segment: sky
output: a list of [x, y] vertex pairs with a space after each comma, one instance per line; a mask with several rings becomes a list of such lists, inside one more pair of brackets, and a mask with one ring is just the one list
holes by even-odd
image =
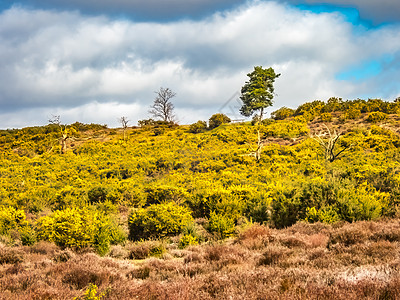
[[14, 1], [0, 0], [0, 129], [47, 125], [52, 116], [59, 115], [62, 123], [76, 122], [106, 124], [110, 127], [119, 127], [118, 119], [123, 116], [128, 118], [131, 126], [137, 125], [137, 120], [151, 118], [148, 112], [160, 87], [171, 88], [177, 95], [171, 100], [175, 107], [175, 113], [180, 124], [188, 124], [207, 119], [214, 113], [225, 113], [233, 119], [243, 119], [239, 113], [241, 88], [248, 79], [247, 75], [256, 66], [271, 67], [281, 75], [275, 82], [274, 106], [267, 110], [271, 112], [283, 106], [295, 108], [302, 103], [315, 100], [326, 100], [333, 96], [345, 99], [376, 98], [391, 101], [400, 96], [400, 0], [333, 0], [329, 1], [303, 0], [272, 1], [266, 0], [85, 0], [26, 0]]

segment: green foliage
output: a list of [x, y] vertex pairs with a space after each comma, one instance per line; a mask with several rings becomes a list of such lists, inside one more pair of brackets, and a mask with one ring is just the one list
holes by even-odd
[[[155, 238], [179, 234], [187, 243], [192, 237], [200, 241], [205, 237], [187, 230], [187, 223], [179, 221], [187, 212], [190, 223], [193, 217], [200, 218], [216, 236], [225, 237], [235, 233], [234, 226], [246, 219], [278, 227], [285, 227], [300, 221], [332, 223], [341, 220], [349, 222], [397, 216], [400, 205], [400, 138], [397, 132], [399, 122], [397, 114], [400, 102], [385, 102], [378, 99], [362, 100], [346, 100], [331, 98], [327, 102], [317, 101], [303, 104], [294, 111], [294, 116], [281, 120], [286, 109], [278, 110], [277, 119], [266, 119], [254, 126], [249, 123], [226, 124], [209, 131], [191, 134], [186, 126], [178, 126], [160, 121], [144, 122], [143, 127], [130, 129], [128, 142], [122, 142], [121, 133], [98, 125], [73, 124], [77, 131], [74, 141], [63, 155], [51, 149], [59, 137], [59, 127], [52, 125], [0, 131], [0, 230], [5, 240], [30, 246], [38, 239], [50, 240], [63, 247], [79, 248], [90, 247], [105, 254], [110, 244], [124, 244], [127, 235], [121, 227], [129, 226], [132, 239]], [[339, 149], [344, 146], [353, 145], [340, 159], [327, 165], [315, 141], [308, 137], [309, 132], [316, 133], [321, 127], [320, 121], [328, 122], [330, 113], [332, 125], [342, 132]], [[249, 154], [257, 143], [257, 129], [263, 142], [262, 157], [257, 163]], [[368, 114], [378, 115], [387, 113], [385, 125], [379, 126], [366, 122]], [[125, 216], [130, 208], [132, 212], [128, 223]], [[160, 129], [163, 133], [155, 136], [154, 129]], [[345, 122], [354, 117], [356, 121]]]
[[194, 133], [201, 133], [207, 130], [207, 123], [204, 121], [200, 121], [200, 120], [195, 123], [191, 124], [189, 128], [189, 132]]
[[368, 118], [367, 116], [367, 121], [373, 123], [381, 122], [382, 121], [386, 119], [387, 119], [387, 114], [383, 113], [384, 112], [380, 112], [376, 111], [378, 112], [373, 112], [369, 113]]
[[122, 238], [115, 225], [111, 223], [110, 218], [89, 209], [68, 208], [53, 213], [52, 215], [40, 218], [37, 222], [38, 232], [38, 239], [47, 240], [53, 242], [63, 248], [67, 248], [79, 249], [87, 247], [94, 247], [100, 255], [106, 254], [111, 243], [117, 242], [121, 242]]
[[172, 236], [181, 233], [185, 226], [193, 220], [189, 209], [178, 205], [173, 202], [169, 202], [165, 203], [151, 205], [147, 208], [134, 210], [129, 217], [129, 239], [136, 240], [152, 238], [162, 238], [168, 236]]
[[283, 107], [271, 113], [271, 117], [276, 120], [283, 120], [285, 119], [293, 116], [295, 112], [295, 110], [285, 107]]
[[235, 223], [233, 218], [224, 214], [212, 211], [210, 215], [209, 222], [209, 230], [217, 235], [219, 238], [224, 239], [233, 235], [235, 231]]
[[322, 113], [320, 116], [320, 120], [323, 122], [331, 122], [332, 120], [332, 114], [330, 113]]
[[165, 185], [159, 186], [151, 186], [145, 189], [145, 193], [147, 198], [146, 205], [157, 204], [163, 203], [169, 201], [173, 201], [179, 204], [184, 202], [189, 196], [188, 192], [183, 188], [173, 186]]
[[260, 131], [267, 136], [277, 137], [284, 138], [291, 138], [299, 136], [306, 135], [310, 132], [306, 122], [303, 122], [282, 120], [284, 121], [279, 121], [260, 127]]
[[180, 239], [178, 245], [179, 249], [183, 249], [189, 246], [193, 245], [197, 245], [199, 243], [198, 239], [190, 234], [184, 234]]
[[88, 191], [88, 196], [89, 202], [93, 204], [94, 203], [105, 202], [107, 198], [107, 190], [103, 187], [94, 187]]
[[245, 83], [241, 90], [241, 99], [243, 103], [242, 107], [240, 109], [241, 114], [247, 117], [252, 116], [255, 112], [259, 111], [259, 121], [261, 121], [263, 117], [264, 109], [272, 105], [272, 101], [274, 96], [274, 89], [273, 85], [275, 80], [281, 75], [276, 73], [273, 68], [264, 69], [260, 66], [255, 66], [253, 72], [246, 75], [249, 77], [249, 81]]
[[361, 113], [360, 109], [355, 108], [351, 108], [347, 110], [345, 114], [347, 120], [348, 119], [356, 119], [360, 117]]
[[83, 297], [77, 297], [73, 299], [76, 300], [100, 300], [104, 297], [105, 297], [107, 293], [105, 292], [99, 295], [98, 294], [98, 289], [97, 285], [90, 283]]
[[28, 226], [28, 223], [26, 219], [26, 216], [24, 211], [20, 209], [16, 209], [12, 207], [1, 207], [0, 205], [0, 235], [4, 235], [8, 233], [10, 230], [17, 229], [22, 229]]
[[212, 115], [209, 120], [209, 128], [212, 129], [216, 128], [225, 123], [230, 123], [231, 121], [231, 119], [227, 116], [226, 115], [221, 113], [217, 113], [217, 114]]

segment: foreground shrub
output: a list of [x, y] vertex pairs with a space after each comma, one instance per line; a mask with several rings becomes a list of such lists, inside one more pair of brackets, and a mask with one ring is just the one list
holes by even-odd
[[7, 234], [10, 230], [15, 229], [20, 229], [26, 227], [28, 224], [24, 210], [20, 209], [16, 209], [12, 207], [0, 207], [0, 234], [3, 235]]
[[228, 216], [221, 213], [211, 212], [211, 214], [209, 220], [209, 228], [210, 232], [215, 233], [218, 237], [219, 238], [223, 239], [229, 237], [233, 235], [235, 231], [235, 224], [234, 219]]
[[198, 239], [190, 234], [185, 234], [180, 238], [178, 246], [181, 249], [183, 249], [191, 245], [197, 245], [198, 243]]
[[111, 221], [110, 218], [95, 211], [91, 211], [87, 209], [67, 208], [68, 209], [57, 211], [49, 216], [44, 217], [38, 220], [37, 224], [38, 228], [38, 238], [44, 240], [50, 241], [63, 248], [68, 248], [79, 249], [87, 247], [94, 247], [100, 255], [104, 255], [108, 250], [111, 243], [123, 241], [123, 235], [116, 224]]
[[186, 207], [180, 206], [172, 202], [168, 202], [170, 203], [155, 204], [143, 209], [139, 209], [132, 212], [129, 218], [129, 238], [132, 240], [136, 240], [152, 238], [159, 238], [176, 235], [182, 232], [182, 231], [187, 225], [193, 221], [190, 210]]
[[101, 300], [106, 294], [106, 292], [99, 295], [97, 291], [98, 289], [97, 285], [90, 283], [83, 297], [78, 297], [73, 299], [76, 300]]
[[24, 259], [23, 254], [21, 251], [19, 251], [16, 249], [5, 247], [0, 246], [0, 265], [5, 264], [15, 264], [23, 262]]

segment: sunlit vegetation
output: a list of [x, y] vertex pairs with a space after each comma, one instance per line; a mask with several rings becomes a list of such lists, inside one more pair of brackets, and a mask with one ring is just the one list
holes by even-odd
[[[60, 124], [0, 131], [0, 266], [2, 271], [0, 277], [0, 292], [10, 299], [38, 293], [37, 298], [98, 297], [104, 299], [125, 299], [138, 295], [142, 299], [156, 298], [175, 299], [192, 299], [190, 295], [201, 295], [204, 299], [232, 297], [242, 299], [247, 285], [253, 286], [254, 294], [247, 294], [249, 299], [257, 299], [270, 293], [272, 299], [296, 297], [309, 298], [311, 292], [327, 300], [334, 294], [339, 299], [363, 294], [368, 299], [383, 297], [400, 297], [399, 284], [400, 278], [393, 253], [398, 252], [398, 225], [400, 194], [400, 101], [388, 102], [377, 99], [344, 101], [338, 98], [332, 98], [327, 101], [313, 101], [292, 109], [284, 107], [272, 113], [272, 118], [259, 122], [233, 123], [223, 114], [213, 115], [207, 122], [201, 121], [189, 126], [179, 126], [169, 121], [140, 120], [139, 127], [109, 129], [104, 125], [76, 123], [61, 127], [72, 134], [63, 145]], [[34, 276], [41, 276], [40, 272], [54, 275], [54, 279], [35, 284], [36, 279], [27, 273], [32, 266], [33, 253], [44, 258]], [[364, 281], [353, 280], [342, 268], [352, 265], [359, 267], [371, 265]], [[334, 160], [327, 156], [324, 146], [329, 144], [330, 133], [339, 132], [334, 144]], [[388, 269], [382, 276], [390, 276], [381, 284], [375, 280], [379, 271], [374, 264], [385, 264]], [[305, 282], [297, 272], [315, 272], [314, 279]], [[257, 160], [250, 154], [261, 142], [263, 147]], [[227, 287], [222, 279], [224, 271], [227, 276], [236, 274]], [[132, 264], [126, 267], [119, 259], [131, 260]], [[179, 287], [183, 288], [181, 296], [174, 294]], [[167, 279], [171, 286], [157, 283]], [[354, 294], [336, 293], [347, 289]], [[96, 255], [112, 257], [107, 260]], [[122, 288], [128, 279], [131, 283]]]

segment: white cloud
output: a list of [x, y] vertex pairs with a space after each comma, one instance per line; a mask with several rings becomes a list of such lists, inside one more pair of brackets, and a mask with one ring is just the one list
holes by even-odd
[[[143, 23], [124, 20], [112, 20], [105, 17], [88, 17], [75, 12], [60, 12], [14, 8], [0, 13], [0, 107], [2, 120], [0, 127], [18, 127], [34, 124], [45, 124], [48, 117], [43, 117], [47, 112], [60, 114], [66, 122], [77, 121], [116, 124], [116, 118], [125, 115], [136, 123], [138, 119], [148, 118], [147, 111], [154, 98], [154, 91], [161, 87], [169, 87], [178, 94], [174, 101], [178, 113], [187, 114], [178, 118], [185, 123], [207, 118], [220, 109], [233, 94], [238, 91], [247, 79], [246, 75], [256, 65], [271, 66], [282, 75], [276, 82], [276, 106], [297, 106], [303, 102], [337, 96], [352, 98], [370, 94], [374, 97], [391, 97], [400, 91], [394, 84], [399, 68], [391, 67], [400, 61], [400, 26], [389, 26], [369, 30], [346, 23], [341, 15], [336, 13], [314, 14], [273, 2], [250, 2], [234, 10], [217, 14], [199, 21], [181, 21], [166, 23]], [[384, 81], [373, 78], [365, 83], [338, 81], [334, 76], [349, 67], [370, 59], [378, 59], [388, 53], [394, 57], [385, 68], [383, 75]]]

